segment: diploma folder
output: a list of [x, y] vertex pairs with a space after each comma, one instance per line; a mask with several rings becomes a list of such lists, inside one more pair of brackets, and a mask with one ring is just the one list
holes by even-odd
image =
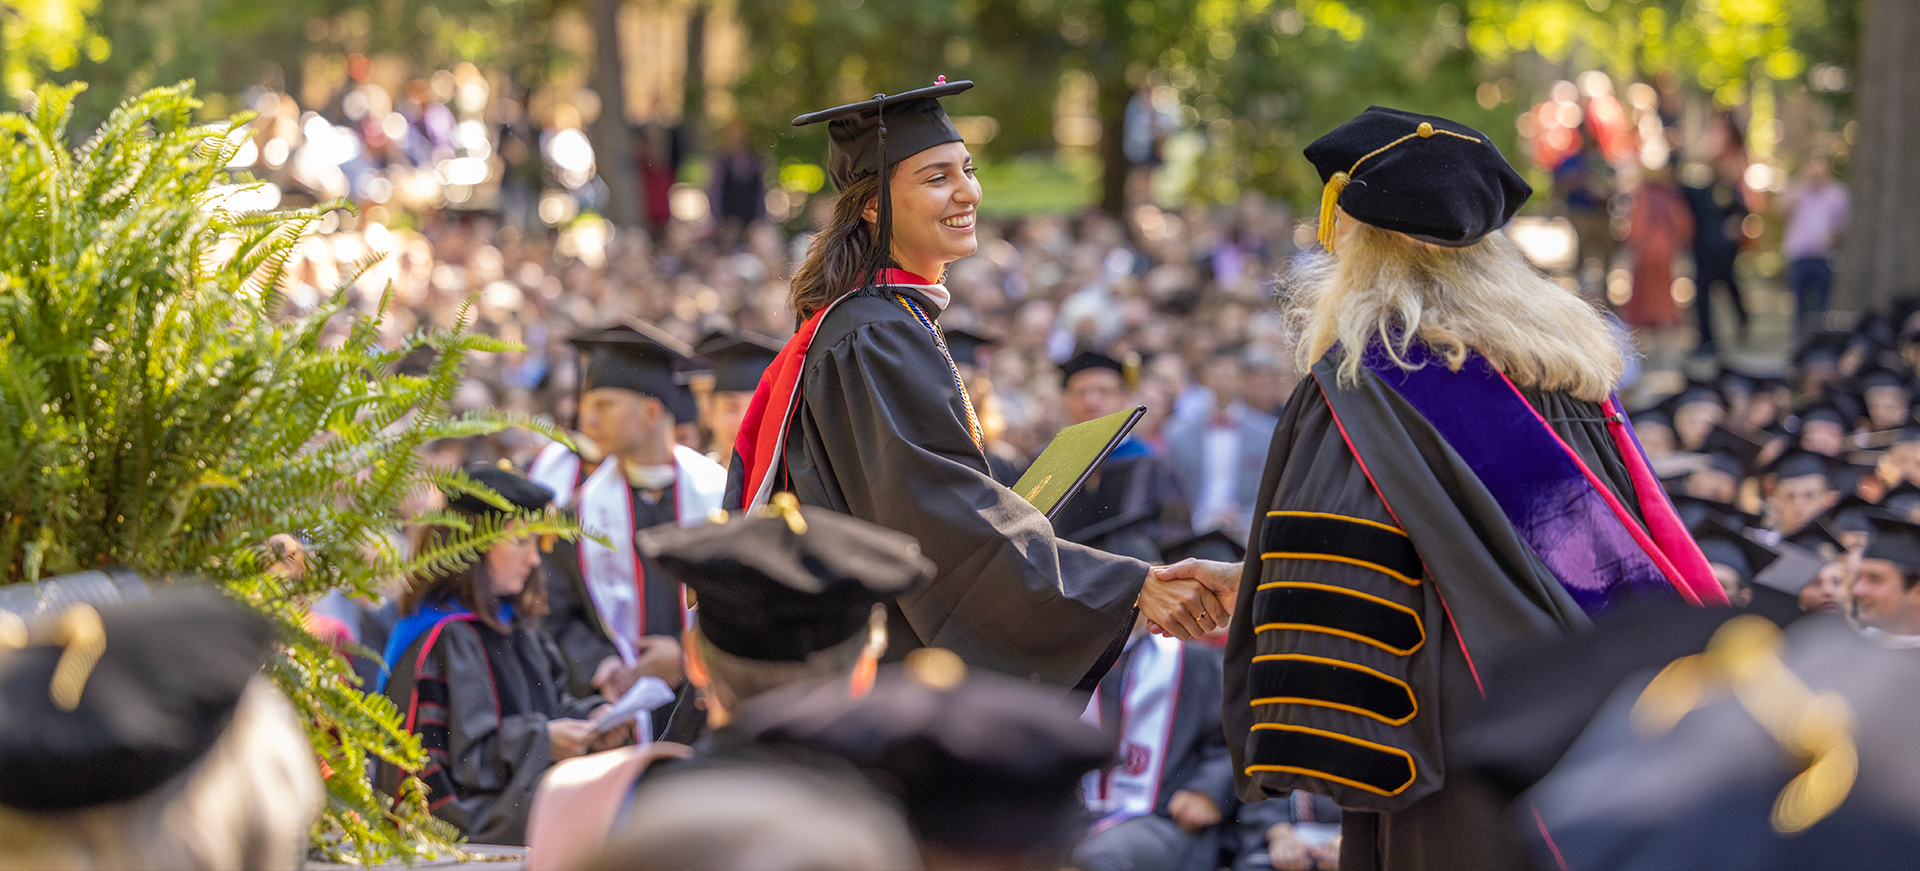
[[1138, 407], [1063, 428], [1011, 489], [1036, 507], [1050, 520], [1108, 455], [1123, 441], [1145, 413], [1145, 406]]

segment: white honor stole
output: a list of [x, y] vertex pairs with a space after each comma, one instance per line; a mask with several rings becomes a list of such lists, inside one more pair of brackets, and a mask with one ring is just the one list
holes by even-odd
[[528, 469], [527, 479], [546, 487], [554, 493], [553, 501], [556, 508], [565, 508], [572, 502], [581, 465], [581, 458], [558, 441], [548, 444], [536, 457]]
[[[577, 505], [582, 529], [606, 539], [611, 547], [589, 538], [581, 539], [579, 550], [582, 578], [601, 622], [622, 661], [629, 665], [635, 661], [638, 639], [644, 634], [646, 623], [643, 569], [635, 545], [631, 489], [617, 459], [609, 456], [581, 486]], [[705, 523], [710, 512], [719, 507], [726, 485], [726, 470], [689, 447], [675, 445], [675, 517], [681, 527]], [[686, 625], [685, 593], [682, 589], [682, 627]]]
[[[1096, 818], [1089, 834], [1100, 832], [1126, 820], [1154, 813], [1169, 752], [1170, 737], [1182, 679], [1185, 652], [1184, 641], [1145, 633], [1135, 643], [1137, 647], [1123, 680], [1119, 719], [1119, 764], [1109, 771], [1093, 771], [1083, 777], [1082, 790], [1085, 803]], [[1081, 719], [1101, 727], [1101, 688], [1097, 687]]]

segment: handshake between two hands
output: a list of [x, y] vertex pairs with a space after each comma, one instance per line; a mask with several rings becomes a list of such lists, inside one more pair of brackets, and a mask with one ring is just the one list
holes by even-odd
[[1187, 640], [1203, 637], [1228, 622], [1234, 609], [1244, 564], [1194, 559], [1187, 559], [1167, 566], [1150, 568], [1137, 603], [1150, 631], [1162, 635]]

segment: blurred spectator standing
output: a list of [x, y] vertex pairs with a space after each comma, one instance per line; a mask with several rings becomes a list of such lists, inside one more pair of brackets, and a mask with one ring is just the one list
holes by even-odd
[[720, 250], [732, 249], [744, 236], [746, 227], [765, 216], [765, 197], [764, 166], [761, 156], [752, 148], [744, 122], [736, 120], [725, 129], [722, 140], [722, 148], [711, 157], [711, 199], [718, 224], [716, 231]]
[[1830, 163], [1825, 156], [1815, 156], [1808, 159], [1797, 178], [1786, 194], [1787, 221], [1782, 242], [1782, 256], [1788, 262], [1789, 281], [1796, 300], [1795, 337], [1804, 337], [1817, 328], [1827, 308], [1833, 279], [1832, 256], [1844, 233], [1849, 216], [1850, 203], [1846, 186], [1834, 180]]
[[1680, 324], [1680, 313], [1672, 294], [1675, 261], [1681, 251], [1692, 242], [1695, 230], [1691, 214], [1668, 168], [1663, 167], [1647, 171], [1631, 196], [1630, 229], [1625, 242], [1633, 258], [1631, 296], [1620, 308], [1620, 315], [1628, 325], [1637, 329], [1665, 330]]
[[1205, 363], [1202, 382], [1212, 401], [1206, 411], [1173, 421], [1168, 432], [1168, 459], [1184, 492], [1193, 494], [1193, 527], [1195, 534], [1218, 530], [1242, 544], [1251, 524], [1253, 507], [1271, 436], [1278, 421], [1273, 415], [1248, 407], [1242, 399], [1243, 367], [1238, 355], [1222, 350], [1213, 354]]
[[1736, 259], [1745, 240], [1745, 220], [1750, 213], [1745, 199], [1743, 178], [1747, 164], [1744, 135], [1731, 117], [1719, 115], [1709, 124], [1703, 138], [1703, 164], [1691, 167], [1684, 192], [1694, 223], [1693, 253], [1696, 271], [1694, 308], [1700, 337], [1695, 355], [1708, 356], [1718, 352], [1712, 314], [1712, 297], [1715, 286], [1724, 286], [1735, 311], [1742, 340], [1748, 331], [1749, 313], [1735, 274]]

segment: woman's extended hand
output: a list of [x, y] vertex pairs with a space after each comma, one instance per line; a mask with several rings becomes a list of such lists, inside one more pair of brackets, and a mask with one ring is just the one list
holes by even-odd
[[1209, 609], [1203, 614], [1195, 614], [1195, 619], [1182, 624], [1175, 615], [1167, 614], [1174, 622], [1163, 621], [1148, 606], [1148, 592], [1144, 586], [1141, 598], [1141, 612], [1147, 616], [1150, 630], [1159, 634], [1185, 639], [1197, 638], [1228, 622], [1234, 609], [1244, 564], [1190, 558], [1174, 564], [1150, 569], [1147, 587], [1154, 587], [1156, 581], [1201, 587], [1208, 595], [1193, 598]]
[[1208, 588], [1194, 580], [1162, 580], [1150, 569], [1137, 602], [1141, 613], [1156, 632], [1185, 640], [1191, 640], [1204, 636], [1226, 622], [1231, 613]]

